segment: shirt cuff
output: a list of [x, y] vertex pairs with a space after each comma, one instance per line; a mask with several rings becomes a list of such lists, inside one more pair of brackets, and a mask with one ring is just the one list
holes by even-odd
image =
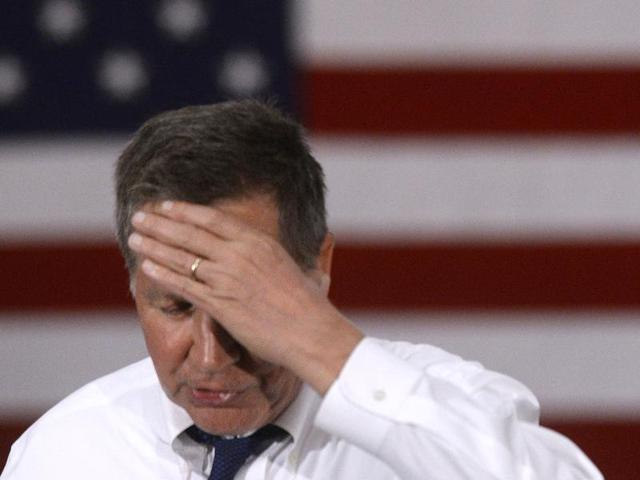
[[315, 419], [316, 426], [330, 433], [345, 439], [373, 453], [377, 453], [379, 448], [391, 427], [399, 422], [398, 417], [406, 400], [411, 394], [423, 374], [420, 370], [383, 348], [377, 340], [365, 337], [356, 347], [341, 371], [339, 376], [325, 395]]

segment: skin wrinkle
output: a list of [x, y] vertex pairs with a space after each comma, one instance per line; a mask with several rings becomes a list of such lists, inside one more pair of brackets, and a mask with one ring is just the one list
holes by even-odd
[[[238, 434], [258, 428], [277, 417], [291, 402], [299, 390], [301, 382], [293, 373], [282, 367], [271, 364], [253, 356], [233, 340], [227, 332], [207, 313], [195, 307], [176, 318], [169, 317], [161, 311], [166, 306], [183, 301], [181, 297], [164, 289], [139, 268], [135, 274], [137, 289], [135, 296], [140, 319], [148, 349], [164, 389], [171, 400], [185, 408], [198, 426], [206, 431], [219, 434]], [[216, 208], [232, 213], [258, 230], [278, 239], [277, 211], [271, 198], [262, 196], [241, 201], [233, 200], [217, 203]], [[242, 391], [237, 400], [221, 408], [194, 403], [189, 393], [192, 388], [211, 387]]]
[[[323, 396], [335, 380], [348, 357], [363, 336], [328, 300], [324, 276], [329, 276], [333, 246], [333, 236], [326, 234], [312, 270], [304, 270], [289, 255], [279, 241], [279, 211], [270, 195], [256, 195], [248, 198], [227, 200], [206, 206], [175, 202], [176, 209], [164, 209], [158, 204], [149, 205], [147, 217], [135, 215], [133, 223], [142, 240], [130, 239], [130, 247], [139, 253], [142, 267], [136, 274], [138, 286], [136, 301], [148, 349], [161, 382], [174, 402], [184, 407], [201, 429], [218, 434], [238, 434], [258, 428], [277, 416], [290, 404], [303, 379]], [[192, 302], [185, 307], [148, 312], [140, 291], [143, 287], [147, 289], [161, 286]], [[196, 281], [176, 260], [186, 252], [204, 258], [202, 276]], [[209, 229], [205, 226], [213, 215], [220, 221]], [[210, 267], [222, 266], [220, 274]], [[239, 352], [238, 359], [231, 352]]]

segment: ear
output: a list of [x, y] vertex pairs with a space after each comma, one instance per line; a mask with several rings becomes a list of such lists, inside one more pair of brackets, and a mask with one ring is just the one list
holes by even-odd
[[335, 236], [329, 231], [325, 236], [321, 246], [319, 254], [316, 260], [316, 269], [318, 270], [330, 278], [331, 271], [333, 254], [335, 242]]
[[313, 275], [313, 276], [326, 297], [329, 292], [331, 281], [331, 276], [330, 278], [332, 264], [333, 252], [335, 243], [333, 234], [329, 232], [326, 235], [321, 246], [320, 251], [316, 260], [316, 264]]

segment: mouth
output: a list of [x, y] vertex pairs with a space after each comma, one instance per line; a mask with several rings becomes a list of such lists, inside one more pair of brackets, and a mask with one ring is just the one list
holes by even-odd
[[232, 406], [235, 400], [243, 394], [247, 390], [228, 390], [216, 389], [194, 388], [189, 388], [189, 394], [192, 405], [204, 407], [217, 407]]

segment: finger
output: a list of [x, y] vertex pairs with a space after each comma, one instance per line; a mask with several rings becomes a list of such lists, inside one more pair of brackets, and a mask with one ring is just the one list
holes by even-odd
[[215, 260], [220, 252], [227, 248], [226, 242], [194, 225], [184, 223], [153, 213], [139, 211], [132, 218], [132, 224], [137, 231], [168, 245], [188, 251], [200, 256]]
[[154, 204], [153, 211], [156, 213], [181, 222], [193, 224], [220, 237], [225, 240], [238, 240], [254, 232], [255, 230], [237, 218], [214, 207], [183, 202], [175, 201], [166, 201]]
[[169, 246], [150, 237], [135, 232], [130, 235], [128, 240], [128, 244], [131, 249], [138, 254], [151, 259], [156, 263], [160, 264], [182, 274], [187, 275], [191, 274], [191, 267], [195, 259], [200, 257], [196, 257], [192, 254], [180, 249]]
[[[267, 232], [251, 225], [234, 215], [213, 207], [177, 201], [165, 201], [151, 205], [153, 211], [179, 222], [193, 224], [203, 229], [211, 232], [218, 237], [229, 241], [229, 252], [235, 250], [239, 255], [236, 259], [243, 258], [259, 268], [266, 266], [265, 262], [270, 262], [275, 258], [291, 257], [276, 239]], [[272, 213], [271, 208], [267, 208], [267, 214]]]
[[[216, 263], [200, 257], [195, 257], [193, 262], [189, 265], [188, 272], [184, 274], [198, 282], [207, 284], [211, 289], [212, 294], [226, 298], [234, 296], [226, 292], [235, 291], [228, 286], [232, 283], [241, 281], [240, 278], [234, 270], [227, 269], [224, 264]], [[197, 259], [200, 259], [195, 270], [193, 268]]]
[[168, 246], [149, 237], [136, 233], [130, 235], [128, 243], [132, 250], [162, 266], [166, 267], [180, 274], [194, 278], [193, 267], [196, 259], [201, 258], [197, 268], [197, 272], [196, 279], [201, 282], [208, 283], [216, 276], [224, 275], [234, 279], [239, 280], [239, 278], [234, 270], [230, 270], [226, 268], [224, 263], [212, 262], [205, 258], [196, 256], [192, 253], [176, 248]]
[[[225, 300], [236, 300], [230, 293], [233, 289], [219, 288], [213, 288], [208, 284], [196, 280], [188, 276], [182, 275], [174, 271], [154, 262], [150, 259], [146, 259], [141, 263], [141, 268], [145, 274], [169, 290], [173, 292], [197, 306], [206, 310], [217, 318], [218, 302]], [[222, 281], [214, 283], [220, 285], [228, 283]]]

